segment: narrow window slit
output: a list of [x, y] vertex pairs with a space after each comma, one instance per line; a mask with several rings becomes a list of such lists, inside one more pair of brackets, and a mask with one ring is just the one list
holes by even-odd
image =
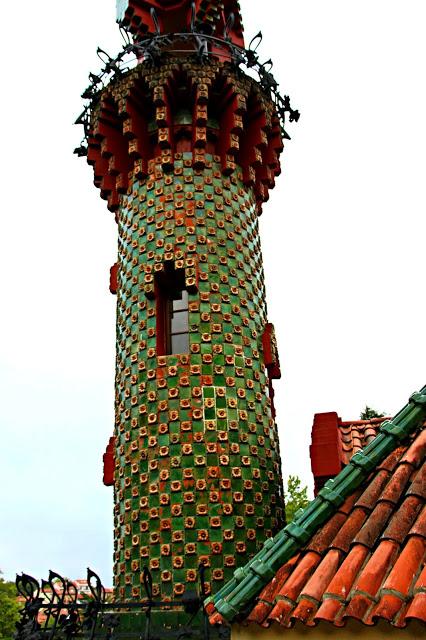
[[189, 353], [189, 302], [188, 293], [184, 287], [184, 274], [171, 270], [159, 275], [156, 280], [157, 318], [157, 355], [185, 354]]

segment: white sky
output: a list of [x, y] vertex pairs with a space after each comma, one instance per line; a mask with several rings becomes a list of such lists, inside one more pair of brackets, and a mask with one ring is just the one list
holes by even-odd
[[[314, 412], [335, 410], [345, 419], [357, 418], [365, 404], [394, 413], [405, 403], [410, 393], [425, 384], [424, 295], [426, 101], [425, 66], [425, 0], [241, 0], [248, 42], [260, 27], [264, 33], [263, 58], [273, 57], [276, 78], [302, 114], [299, 124], [287, 127], [293, 138], [283, 154], [283, 171], [261, 221], [270, 320], [276, 324], [284, 377], [276, 388], [284, 470], [310, 483], [309, 442]], [[3, 229], [0, 256], [3, 309], [0, 320], [0, 566], [8, 579], [21, 570], [46, 578], [49, 567], [72, 578], [84, 577], [87, 565], [99, 572], [107, 586], [112, 582], [112, 490], [102, 486], [102, 455], [113, 427], [115, 300], [108, 292], [109, 268], [116, 260], [116, 231], [113, 219], [92, 183], [92, 169], [71, 154], [83, 134], [71, 124], [81, 110], [80, 94], [86, 86], [89, 71], [98, 72], [97, 44], [114, 55], [122, 45], [115, 19], [114, 0], [75, 0], [68, 2], [24, 0], [4, 3], [0, 28], [0, 45], [2, 52], [1, 155]]]

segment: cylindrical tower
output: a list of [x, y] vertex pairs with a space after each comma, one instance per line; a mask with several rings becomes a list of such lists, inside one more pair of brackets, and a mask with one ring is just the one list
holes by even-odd
[[109, 483], [115, 483], [115, 541], [114, 578], [117, 597], [122, 600], [142, 597], [143, 567], [151, 569], [155, 596], [178, 598], [195, 582], [200, 561], [208, 567], [208, 587], [215, 593], [283, 524], [283, 492], [271, 378], [280, 376], [272, 325], [268, 323], [257, 217], [279, 170], [279, 155], [282, 150], [282, 131], [274, 88], [245, 75], [240, 68], [245, 56], [238, 2], [149, 2], [125, 0], [119, 2], [118, 19], [134, 37], [133, 49], [140, 60], [132, 70], [121, 71], [119, 61], [108, 61], [112, 81], [92, 95], [88, 125], [88, 161], [94, 168], [95, 182], [117, 219], [119, 239], [118, 261], [112, 272], [112, 290], [117, 293], [116, 426], [105, 459], [114, 465]]

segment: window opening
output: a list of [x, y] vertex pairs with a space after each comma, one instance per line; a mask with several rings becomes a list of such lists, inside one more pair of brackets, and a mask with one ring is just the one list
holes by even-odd
[[184, 288], [184, 275], [174, 272], [161, 274], [157, 281], [157, 351], [158, 355], [167, 355], [189, 353], [189, 300], [188, 293]]
[[171, 300], [170, 309], [170, 335], [169, 346], [171, 354], [182, 353], [189, 353], [189, 307], [188, 292], [184, 290], [179, 292], [180, 296], [175, 299]]

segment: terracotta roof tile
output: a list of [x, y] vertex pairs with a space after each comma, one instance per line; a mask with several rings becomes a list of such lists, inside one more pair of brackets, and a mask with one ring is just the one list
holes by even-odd
[[421, 463], [424, 459], [426, 455], [426, 428], [420, 433], [420, 434], [412, 443], [408, 449], [403, 456], [401, 462], [407, 462], [415, 466], [415, 467], [419, 467]]
[[409, 480], [413, 473], [413, 469], [412, 465], [406, 464], [401, 464], [395, 471], [385, 490], [383, 492], [381, 499], [396, 504], [401, 496]]
[[404, 605], [405, 599], [395, 594], [390, 594], [390, 593], [382, 596], [379, 604], [372, 610], [371, 614], [371, 618], [373, 623], [378, 621], [381, 618], [391, 622], [396, 619], [401, 609]]
[[414, 535], [418, 535], [426, 538], [426, 506], [424, 506], [422, 511], [419, 515], [416, 521], [410, 531], [410, 534]]
[[374, 547], [379, 536], [381, 534], [393, 512], [393, 505], [387, 502], [379, 502], [360, 531], [355, 537], [354, 541], [370, 548]]
[[422, 538], [413, 535], [408, 541], [398, 558], [383, 585], [383, 590], [387, 590], [398, 593], [403, 599], [407, 598], [418, 575], [420, 567], [424, 564], [424, 560], [426, 551], [426, 541]]
[[370, 558], [360, 574], [354, 586], [352, 594], [359, 592], [370, 596], [374, 598], [389, 570], [396, 558], [398, 553], [398, 546], [392, 541], [382, 541], [379, 545]]
[[293, 572], [281, 588], [278, 593], [279, 596], [295, 601], [299, 595], [303, 586], [304, 586], [309, 578], [320, 562], [321, 556], [313, 552], [308, 551], [296, 566]]
[[306, 548], [317, 553], [322, 555], [344, 525], [347, 519], [347, 515], [343, 513], [338, 512], [316, 533]]
[[[324, 485], [327, 480], [336, 476], [350, 461], [354, 454], [359, 452], [374, 440], [380, 428], [384, 422], [390, 418], [378, 418], [370, 420], [347, 422], [342, 422], [336, 412], [315, 415], [312, 431], [312, 444], [310, 448], [312, 472], [314, 476], [315, 496]], [[426, 447], [426, 438], [422, 441], [417, 442], [414, 450], [407, 453], [406, 461], [410, 462], [410, 455], [415, 460], [422, 459], [423, 455], [421, 449]], [[380, 468], [392, 471], [394, 465], [401, 460], [396, 449], [395, 454], [386, 459]]]
[[421, 498], [424, 494], [426, 485], [426, 469], [424, 466], [420, 468], [412, 482], [408, 492], [406, 492], [410, 495], [416, 495]]
[[358, 490], [316, 534], [297, 557], [282, 567], [273, 580], [266, 587], [246, 620], [267, 626], [274, 622], [284, 627], [292, 627], [297, 621], [310, 626], [326, 621], [336, 626], [343, 626], [351, 617], [372, 626], [382, 619], [397, 627], [404, 627], [410, 619], [426, 623], [426, 428], [414, 434], [411, 442], [394, 450], [372, 474], [362, 493]]
[[380, 470], [372, 480], [365, 490], [356, 502], [356, 507], [363, 507], [370, 510], [374, 507], [378, 499], [382, 494], [384, 488], [389, 481], [389, 472], [385, 470]]
[[268, 622], [276, 622], [283, 626], [287, 627], [291, 626], [291, 621], [289, 620], [291, 612], [295, 609], [296, 603], [285, 599], [277, 598], [276, 604], [268, 617]]
[[262, 624], [274, 606], [275, 595], [284, 584], [292, 572], [300, 556], [301, 555], [296, 555], [287, 563], [280, 568], [276, 575], [260, 594], [258, 602], [248, 617], [248, 622], [257, 622], [258, 624]]
[[344, 465], [348, 463], [354, 454], [360, 451], [375, 438], [381, 425], [387, 418], [383, 417], [370, 420], [363, 420], [351, 422], [340, 422], [338, 425], [340, 434], [342, 449], [342, 462]]
[[216, 626], [214, 625], [219, 625], [226, 624], [226, 622], [222, 616], [222, 615], [215, 611], [212, 615], [211, 613], [209, 620], [211, 625]]
[[[259, 601], [254, 608], [247, 618], [247, 623], [256, 623], [260, 625], [263, 625], [274, 605], [270, 603], [264, 602], [260, 600]], [[269, 626], [269, 622], [266, 622], [265, 626]]]
[[418, 619], [426, 623], [426, 567], [425, 565], [419, 576], [414, 587], [414, 597], [407, 611], [406, 616], [407, 619]]
[[401, 460], [401, 456], [407, 451], [407, 447], [401, 446], [395, 449], [387, 456], [383, 462], [378, 465], [377, 470], [381, 470], [384, 469], [392, 473], [400, 462], [402, 462], [405, 460]]
[[304, 597], [308, 597], [314, 600], [319, 604], [324, 592], [338, 568], [341, 561], [340, 557], [341, 555], [339, 551], [335, 550], [330, 550], [324, 558], [302, 591]]
[[421, 572], [417, 581], [416, 582], [414, 589], [415, 594], [416, 593], [422, 591], [426, 592], [426, 564], [425, 566]]
[[408, 496], [402, 503], [397, 513], [391, 520], [385, 530], [382, 537], [385, 539], [390, 539], [402, 545], [408, 534], [411, 528], [415, 524], [417, 517], [421, 511], [423, 505], [421, 499], [416, 496]]
[[354, 506], [357, 502], [363, 493], [364, 489], [361, 487], [352, 493], [345, 501], [343, 505], [339, 507], [339, 511], [347, 516], [352, 512]]
[[415, 596], [406, 614], [406, 619], [414, 619], [422, 621], [426, 624], [426, 592], [418, 592]]
[[342, 614], [344, 611], [344, 604], [340, 601], [336, 599], [332, 598], [327, 598], [325, 597], [315, 617], [316, 622], [322, 621], [331, 623], [335, 626], [344, 626], [344, 622], [342, 620]]
[[352, 596], [350, 601], [347, 606], [343, 615], [343, 619], [353, 618], [368, 624], [372, 625], [373, 623], [370, 619], [368, 614], [372, 608], [374, 603], [374, 599], [370, 596], [359, 593]]
[[303, 623], [307, 626], [315, 626], [314, 615], [317, 609], [318, 603], [312, 600], [305, 596], [302, 596], [297, 606], [294, 610], [290, 618], [292, 623], [299, 621]]
[[332, 579], [325, 593], [325, 598], [334, 598], [338, 599], [343, 603], [348, 597], [352, 589], [354, 583], [358, 575], [368, 556], [369, 552], [367, 548], [361, 545], [355, 545], [348, 554]]
[[366, 521], [368, 513], [365, 509], [355, 508], [337, 534], [330, 546], [332, 548], [339, 549], [343, 552], [348, 552], [351, 544], [353, 543], [354, 539]]

